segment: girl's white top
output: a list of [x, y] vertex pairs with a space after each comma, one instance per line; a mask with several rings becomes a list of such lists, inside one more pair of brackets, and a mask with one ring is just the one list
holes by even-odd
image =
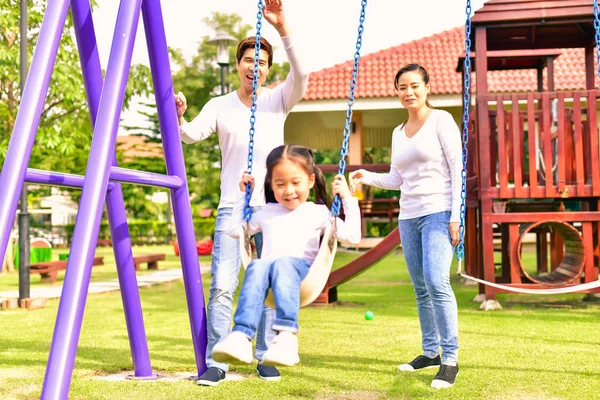
[[393, 130], [390, 173], [365, 172], [362, 183], [381, 188], [401, 191], [399, 219], [410, 219], [445, 211], [451, 211], [450, 222], [460, 222], [460, 216], [462, 179], [462, 147], [459, 129], [452, 116], [446, 111], [433, 109], [423, 125], [412, 138], [407, 138], [403, 124]]
[[[221, 193], [219, 207], [233, 207], [239, 190], [238, 185], [243, 172], [247, 170], [250, 121], [250, 108], [243, 104], [235, 91], [228, 94], [211, 99], [202, 109], [198, 116], [190, 122], [183, 123], [180, 127], [180, 134], [183, 142], [189, 144], [204, 140], [216, 131], [218, 135], [222, 161], [220, 189]], [[250, 205], [259, 206], [265, 203], [263, 186], [266, 173], [266, 158], [272, 149], [284, 144], [284, 123], [290, 111], [300, 100], [306, 91], [308, 82], [308, 74], [303, 68], [290, 36], [282, 38], [290, 66], [290, 71], [285, 81], [274, 88], [263, 87], [257, 100], [254, 142], [253, 167], [252, 173], [255, 177], [255, 188]]]
[[[274, 260], [283, 257], [296, 257], [304, 259], [312, 263], [317, 255], [320, 245], [320, 239], [332, 217], [327, 205], [305, 202], [292, 211], [278, 203], [268, 203], [253, 214], [248, 226], [250, 236], [259, 232], [263, 232], [263, 245], [261, 259], [270, 259]], [[361, 217], [357, 199], [352, 197], [342, 200], [345, 216], [345, 220], [336, 217], [337, 238], [355, 244], [361, 241]], [[243, 223], [244, 195], [242, 192], [237, 199], [228, 233], [231, 237], [239, 237]]]

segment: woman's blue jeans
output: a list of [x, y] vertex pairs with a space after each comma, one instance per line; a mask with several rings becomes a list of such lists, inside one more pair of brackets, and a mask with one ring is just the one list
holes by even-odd
[[[207, 325], [208, 341], [206, 357], [207, 367], [215, 367], [228, 371], [228, 364], [215, 362], [212, 358], [212, 351], [215, 345], [229, 334], [231, 327], [232, 306], [234, 295], [238, 285], [238, 277], [241, 266], [239, 243], [238, 239], [232, 238], [226, 233], [232, 221], [232, 208], [219, 208], [215, 228], [211, 268], [212, 276], [209, 299], [207, 309]], [[261, 318], [256, 341], [255, 358], [261, 360], [276, 333], [271, 328], [275, 314], [274, 310], [264, 306], [261, 310]], [[262, 234], [257, 234], [254, 238], [259, 257], [262, 249]]]
[[264, 307], [264, 302], [269, 290], [272, 289], [276, 307], [276, 317], [271, 327], [276, 331], [298, 332], [298, 317], [300, 305], [300, 284], [309, 271], [311, 264], [302, 258], [292, 257], [284, 257], [273, 260], [256, 259], [248, 267], [244, 278], [236, 312], [234, 318], [234, 326], [233, 331], [243, 332], [252, 341]]
[[458, 362], [458, 316], [456, 299], [450, 283], [450, 269], [454, 252], [449, 231], [450, 212], [440, 212], [412, 219], [399, 220], [399, 227], [403, 251], [410, 276], [414, 286], [422, 335], [422, 345], [424, 354], [432, 357], [437, 355], [441, 346], [442, 352], [442, 361], [451, 362]]

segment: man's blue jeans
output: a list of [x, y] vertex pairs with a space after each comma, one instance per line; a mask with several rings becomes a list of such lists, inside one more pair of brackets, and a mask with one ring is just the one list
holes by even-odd
[[311, 263], [301, 258], [293, 257], [284, 257], [273, 260], [256, 259], [248, 266], [240, 294], [238, 305], [234, 319], [235, 324], [233, 331], [243, 332], [251, 341], [256, 331], [264, 305], [264, 301], [269, 290], [272, 289], [276, 306], [276, 317], [271, 327], [276, 331], [298, 332], [298, 317], [300, 305], [300, 286], [302, 281], [311, 267]]
[[425, 355], [433, 357], [438, 354], [441, 346], [442, 352], [442, 362], [458, 362], [458, 317], [456, 300], [450, 282], [450, 269], [454, 252], [449, 231], [450, 212], [440, 212], [417, 218], [404, 220], [399, 220], [399, 224], [402, 247], [410, 276], [414, 286], [422, 335], [422, 346]]
[[[232, 238], [226, 233], [232, 221], [232, 208], [220, 208], [217, 215], [211, 268], [212, 276], [208, 306], [207, 324], [208, 340], [206, 359], [207, 368], [215, 367], [228, 371], [228, 364], [218, 363], [212, 359], [212, 351], [215, 345], [229, 334], [231, 328], [232, 306], [234, 295], [238, 285], [238, 277], [241, 265], [240, 251], [238, 239]], [[257, 332], [255, 358], [260, 361], [276, 333], [271, 328], [275, 315], [275, 311], [263, 305], [261, 320]], [[262, 233], [254, 237], [259, 257], [262, 249]]]

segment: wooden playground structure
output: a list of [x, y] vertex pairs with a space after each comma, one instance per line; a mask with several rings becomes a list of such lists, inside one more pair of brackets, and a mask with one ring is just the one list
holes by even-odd
[[[593, 0], [575, 0], [555, 2], [491, 0], [474, 14], [472, 29], [474, 69], [476, 76], [476, 106], [471, 115], [468, 174], [467, 219], [465, 246], [466, 273], [485, 280], [514, 287], [533, 288], [566, 286], [595, 281], [598, 277], [600, 207], [600, 176], [598, 122], [598, 101], [600, 91], [595, 89], [596, 64]], [[581, 48], [581, 69], [585, 67], [585, 90], [556, 91], [554, 61], [570, 48]], [[514, 93], [489, 92], [488, 70], [533, 69], [537, 70], [537, 91]], [[523, 259], [521, 251], [525, 235], [535, 236], [535, 266]], [[493, 300], [502, 289], [480, 285], [480, 292], [485, 294], [487, 300]]]

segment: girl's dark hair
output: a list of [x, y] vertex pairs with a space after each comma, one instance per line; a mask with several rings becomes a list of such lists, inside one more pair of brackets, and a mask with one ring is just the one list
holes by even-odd
[[272, 150], [269, 154], [266, 161], [267, 173], [264, 185], [265, 197], [267, 203], [277, 203], [272, 188], [272, 173], [275, 166], [281, 161], [286, 159], [294, 162], [302, 167], [308, 175], [315, 174], [315, 183], [314, 187], [315, 195], [315, 200], [317, 204], [328, 204], [327, 190], [327, 186], [325, 178], [322, 172], [315, 164], [314, 156], [312, 150], [302, 146], [296, 145], [282, 145]]
[[[420, 74], [425, 85], [429, 84], [430, 78], [428, 73], [424, 67], [416, 63], [412, 63], [404, 66], [398, 71], [394, 79], [394, 86], [397, 91], [399, 90], [399, 80], [402, 75], [407, 72], [417, 72]], [[426, 106], [432, 109], [435, 108], [428, 102], [430, 101], [426, 100]]]

